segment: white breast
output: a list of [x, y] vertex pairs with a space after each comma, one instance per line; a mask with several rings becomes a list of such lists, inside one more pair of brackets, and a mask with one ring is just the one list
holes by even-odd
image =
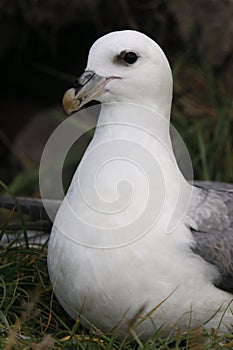
[[[230, 295], [215, 288], [212, 283], [218, 272], [206, 262], [191, 252], [190, 247], [193, 243], [191, 232], [183, 223], [179, 201], [183, 203], [185, 196], [179, 197], [180, 187], [174, 185], [173, 181], [185, 187], [184, 182], [174, 162], [173, 154], [169, 154], [170, 146], [166, 141], [166, 137], [158, 139], [155, 134], [149, 134], [147, 124], [132, 125], [132, 118], [131, 125], [121, 125], [121, 119], [114, 125], [106, 125], [99, 128], [74, 177], [69, 190], [56, 218], [49, 243], [48, 258], [49, 274], [57, 297], [67, 312], [75, 319], [81, 313], [83, 322], [86, 326], [89, 322], [106, 332], [119, 325], [118, 333], [122, 335], [127, 329], [127, 322], [139, 312], [143, 316], [160, 304], [152, 316], [153, 322], [147, 320], [138, 330], [145, 338], [154, 332], [154, 327], [166, 326], [177, 323], [185, 329], [189, 323], [190, 315], [194, 326], [205, 322], [214, 314], [219, 306], [230, 300]], [[210, 321], [210, 327], [217, 326], [222, 314], [222, 310]], [[168, 224], [175, 217], [173, 229], [168, 231]], [[99, 125], [104, 121], [100, 118]], [[174, 214], [175, 205], [177, 209]]]

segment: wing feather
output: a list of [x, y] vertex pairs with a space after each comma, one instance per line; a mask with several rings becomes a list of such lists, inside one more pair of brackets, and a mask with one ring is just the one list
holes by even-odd
[[225, 186], [217, 186], [216, 183], [197, 183], [197, 186], [194, 186], [194, 194], [192, 203], [188, 213], [187, 225], [190, 227], [195, 241], [195, 246], [192, 247], [193, 252], [199, 255], [205, 260], [216, 267], [219, 272], [219, 278], [214, 282], [217, 287], [226, 291], [233, 293], [233, 185], [227, 184], [222, 184]]

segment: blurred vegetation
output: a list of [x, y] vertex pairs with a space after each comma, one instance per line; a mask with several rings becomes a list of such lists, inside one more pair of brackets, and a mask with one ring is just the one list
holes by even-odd
[[[197, 0], [192, 2], [184, 0], [108, 0], [70, 0], [69, 3], [59, 0], [48, 1], [42, 0], [0, 0], [0, 39], [1, 43], [0, 58], [2, 92], [0, 96], [1, 109], [0, 120], [0, 180], [4, 181], [15, 195], [39, 196], [38, 183], [38, 169], [41, 153], [48, 137], [65, 117], [60, 105], [63, 92], [72, 84], [74, 77], [82, 73], [89, 48], [96, 38], [110, 31], [129, 28], [139, 30], [149, 35], [161, 45], [171, 64], [174, 76], [174, 102], [172, 112], [172, 122], [182, 136], [191, 154], [196, 179], [226, 181], [233, 182], [233, 138], [232, 133], [233, 115], [232, 111], [233, 71], [232, 53], [233, 49], [233, 5], [231, 0]], [[125, 349], [186, 349], [219, 349], [223, 347], [233, 348], [233, 339], [231, 333], [218, 338], [214, 333], [177, 335], [163, 339], [158, 331], [144, 346], [138, 338], [126, 339], [120, 344], [113, 336], [103, 334], [92, 327], [90, 332], [83, 331], [78, 319], [75, 324], [65, 313], [52, 293], [46, 266], [46, 243], [30, 249], [26, 243], [19, 247], [13, 245], [17, 240], [17, 235], [14, 241], [0, 249], [0, 349]], [[74, 168], [79, 161], [91, 137], [90, 133], [80, 140], [74, 164], [68, 166], [64, 173], [66, 186]], [[0, 222], [5, 225], [1, 235], [8, 231], [8, 224], [15, 218], [15, 214], [1, 211]]]

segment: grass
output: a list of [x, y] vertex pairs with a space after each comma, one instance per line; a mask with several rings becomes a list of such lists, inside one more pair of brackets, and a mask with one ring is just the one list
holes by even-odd
[[[27, 232], [21, 215], [17, 216], [11, 212], [1, 211], [0, 221], [2, 229], [1, 234], [10, 233], [9, 224], [13, 221], [21, 222], [22, 228], [25, 232], [23, 245], [18, 247], [13, 246], [17, 241], [17, 232], [14, 241], [0, 249], [0, 350], [29, 349], [39, 350], [48, 349], [117, 349], [127, 350], [144, 349], [148, 350], [157, 349], [215, 349], [233, 349], [233, 336], [230, 332], [222, 336], [216, 336], [214, 332], [189, 332], [185, 334], [178, 333], [162, 338], [160, 331], [143, 344], [133, 331], [129, 331], [131, 336], [120, 342], [112, 334], [103, 334], [92, 326], [89, 332], [82, 328], [78, 319], [75, 323], [66, 314], [54, 296], [49, 281], [46, 262], [47, 244], [29, 247], [27, 243]], [[202, 115], [196, 118], [192, 117], [196, 107], [191, 98], [179, 98], [179, 92], [182, 88], [179, 78], [180, 68], [185, 63], [186, 57], [182, 62], [178, 62], [175, 68], [175, 91], [177, 100], [173, 107], [173, 123], [182, 136], [190, 152], [195, 172], [195, 178], [207, 180], [233, 181], [233, 159], [232, 154], [233, 144], [231, 132], [232, 119], [231, 115], [232, 107], [226, 94], [221, 94], [221, 86], [215, 81], [213, 72], [206, 65], [192, 67], [195, 78], [204, 81], [204, 87], [200, 92], [201, 97], [206, 103], [205, 110], [207, 115]], [[31, 193], [31, 188], [36, 186], [37, 180], [37, 171], [33, 169], [23, 174], [18, 175], [10, 188], [12, 193], [23, 194]]]
[[[174, 69], [175, 93], [175, 99], [172, 111], [172, 122], [182, 137], [190, 153], [194, 170], [195, 179], [217, 181], [233, 182], [233, 155], [232, 157], [233, 145], [232, 129], [233, 123], [233, 109], [232, 98], [226, 92], [220, 79], [217, 78], [211, 68], [204, 63], [195, 64], [184, 54], [184, 58], [179, 60], [176, 64]], [[187, 65], [186, 79], [190, 78], [191, 83], [185, 83], [181, 81], [182, 69]], [[191, 94], [187, 92], [190, 88]]]
[[[158, 331], [146, 342], [141, 342], [133, 331], [129, 329], [129, 333], [132, 337], [126, 337], [121, 343], [112, 334], [104, 334], [92, 326], [90, 331], [83, 329], [78, 320], [76, 322], [72, 321], [62, 308], [53, 294], [48, 276], [46, 260], [47, 248], [46, 244], [35, 247], [26, 248], [24, 244], [18, 247], [14, 247], [13, 242], [0, 249], [0, 349], [12, 350], [15, 349], [19, 350], [34, 349], [38, 350], [45, 349], [104, 349], [108, 350], [119, 349], [125, 350], [148, 349], [216, 349], [229, 348], [233, 347], [233, 335], [227, 334], [218, 337], [212, 332], [208, 333], [204, 331], [189, 332], [183, 335], [178, 331], [175, 335], [171, 335], [161, 338], [162, 331]], [[4, 216], [9, 219], [11, 212]]]

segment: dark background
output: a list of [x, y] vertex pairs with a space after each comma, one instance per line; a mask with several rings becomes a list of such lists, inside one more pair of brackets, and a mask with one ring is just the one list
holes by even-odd
[[[54, 118], [54, 114], [61, 116], [61, 120], [66, 117], [60, 106], [62, 97], [66, 89], [71, 86], [73, 81], [84, 69], [89, 48], [97, 38], [110, 31], [130, 28], [142, 31], [154, 39], [161, 45], [171, 64], [174, 75], [174, 96], [173, 121], [187, 144], [193, 160], [196, 178], [226, 181], [233, 181], [232, 164], [232, 117], [233, 66], [232, 59], [233, 39], [233, 6], [231, 0], [156, 0], [144, 1], [122, 0], [71, 0], [67, 2], [60, 0], [1, 0], [0, 5], [0, 65], [1, 69], [0, 120], [0, 179], [16, 194], [28, 194], [38, 195], [38, 181], [37, 172], [40, 156], [47, 138], [58, 123]], [[88, 139], [84, 137], [84, 143], [83, 150]]]

